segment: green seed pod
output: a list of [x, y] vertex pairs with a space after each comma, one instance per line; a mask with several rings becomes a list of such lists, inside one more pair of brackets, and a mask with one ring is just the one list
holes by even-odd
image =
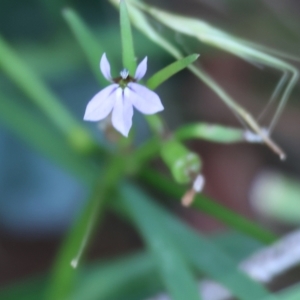
[[170, 139], [164, 144], [161, 150], [161, 156], [163, 160], [170, 170], [175, 180], [180, 184], [187, 183], [191, 182], [194, 176], [200, 172], [201, 167], [202, 163], [198, 155], [192, 152], [188, 149], [181, 143], [174, 139]]

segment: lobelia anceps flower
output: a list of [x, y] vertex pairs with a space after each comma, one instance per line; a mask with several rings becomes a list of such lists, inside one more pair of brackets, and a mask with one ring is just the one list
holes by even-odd
[[143, 78], [147, 69], [147, 57], [144, 58], [137, 67], [134, 78], [130, 76], [128, 71], [125, 69], [120, 72], [120, 77], [113, 79], [110, 72], [110, 65], [104, 52], [100, 61], [100, 68], [103, 75], [112, 84], [97, 93], [89, 102], [85, 110], [84, 120], [89, 121], [99, 121], [107, 117], [112, 111], [112, 125], [122, 134], [127, 137], [132, 124], [133, 108], [134, 107], [143, 114], [154, 114], [164, 109], [164, 108], [158, 95], [146, 87], [136, 82]]

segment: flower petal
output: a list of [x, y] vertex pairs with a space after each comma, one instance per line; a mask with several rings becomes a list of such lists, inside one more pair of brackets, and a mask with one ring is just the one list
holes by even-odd
[[128, 89], [122, 90], [121, 88], [117, 90], [116, 95], [116, 100], [112, 114], [112, 123], [116, 130], [117, 130], [122, 134], [127, 137], [130, 129], [132, 125], [133, 107], [130, 101], [128, 101], [127, 96]]
[[116, 99], [116, 93], [120, 85], [116, 84], [112, 84], [102, 90], [93, 97], [89, 102], [86, 108], [85, 114], [84, 116], [84, 120], [89, 121], [98, 121], [104, 119], [111, 111], [115, 103]]
[[138, 81], [142, 79], [144, 76], [147, 70], [147, 57], [145, 57], [140, 63], [137, 68], [136, 71], [134, 78]]
[[163, 110], [164, 108], [158, 95], [157, 94], [146, 87], [141, 85], [137, 83], [129, 83], [128, 86], [129, 91], [128, 96], [129, 101], [130, 101], [135, 108], [144, 114], [153, 114]]
[[108, 81], [112, 81], [112, 79], [110, 71], [110, 65], [108, 60], [106, 56], [106, 53], [104, 53], [101, 58], [100, 63], [100, 68], [103, 75]]

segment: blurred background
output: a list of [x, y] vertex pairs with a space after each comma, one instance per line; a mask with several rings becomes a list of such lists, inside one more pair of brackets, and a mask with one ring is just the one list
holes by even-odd
[[[6, 127], [0, 126], [0, 286], [49, 270], [59, 246], [68, 228], [83, 207], [88, 192], [79, 182], [18, 139]], [[0, 33], [19, 55], [48, 85], [62, 99], [64, 104], [81, 120], [88, 100], [101, 88], [91, 72], [81, 50], [62, 17], [62, 10], [66, 7], [73, 7], [94, 31], [110, 58], [121, 67], [121, 51], [118, 12], [105, 0], [72, 1], [20, 0], [2, 0], [0, 4]], [[282, 162], [268, 149], [261, 145], [242, 144], [232, 145], [221, 145], [198, 141], [189, 142], [189, 146], [203, 158], [206, 183], [204, 193], [240, 214], [259, 221], [266, 226], [282, 233], [300, 223], [300, 176], [300, 128], [299, 89], [297, 85], [274, 132], [274, 138], [287, 152], [287, 160]], [[299, 55], [300, 37], [300, 2], [295, 0], [262, 0], [258, 1], [236, 0], [157, 0], [148, 2], [172, 11], [202, 19], [235, 35], [294, 55]], [[170, 32], [159, 24], [155, 25], [187, 53], [197, 52], [201, 54], [200, 63], [211, 76], [235, 99], [252, 113], [257, 116], [266, 104], [281, 75], [270, 69], [262, 69], [223, 52]], [[201, 121], [243, 127], [213, 92], [187, 71], [183, 71], [158, 89], [166, 109], [162, 114], [172, 130], [187, 122]], [[141, 241], [132, 228], [112, 214], [107, 214], [104, 224], [94, 238], [89, 254], [90, 258], [111, 257], [141, 247]], [[149, 59], [149, 75], [174, 60], [168, 55], [135, 30], [134, 39], [139, 60], [147, 55]], [[195, 227], [205, 233], [215, 233], [222, 229], [222, 225], [205, 215], [195, 211], [183, 209], [178, 205], [172, 205], [174, 210]], [[13, 100], [27, 107], [32, 105], [17, 87], [0, 71], [0, 89]], [[138, 133], [138, 141], [143, 141], [148, 132], [141, 116], [136, 113], [135, 120], [141, 129]], [[100, 141], [104, 141], [94, 124], [87, 124]]]

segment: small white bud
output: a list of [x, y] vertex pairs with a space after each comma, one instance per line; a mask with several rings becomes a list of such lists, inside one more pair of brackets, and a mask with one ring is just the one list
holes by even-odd
[[[262, 137], [258, 134], [253, 132], [254, 131], [246, 130], [244, 133], [244, 139], [249, 142], [252, 143], [262, 143], [263, 141]], [[267, 128], [262, 128], [261, 131], [262, 135], [265, 136], [269, 136], [269, 133]]]
[[202, 190], [204, 186], [205, 181], [204, 177], [201, 174], [197, 175], [197, 176], [193, 183], [193, 189], [198, 193], [200, 193]]

